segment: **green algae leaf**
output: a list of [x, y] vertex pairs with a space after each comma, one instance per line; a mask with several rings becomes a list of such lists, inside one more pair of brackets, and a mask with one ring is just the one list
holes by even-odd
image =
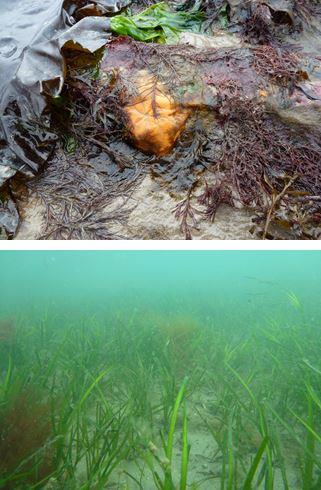
[[187, 488], [187, 479], [188, 467], [190, 447], [188, 441], [188, 421], [186, 411], [186, 407], [184, 407], [183, 430], [183, 443], [182, 452], [181, 471], [180, 490], [186, 490]]
[[302, 310], [302, 305], [299, 299], [296, 294], [292, 291], [290, 291], [286, 293], [288, 299], [291, 305], [298, 310]]
[[179, 32], [187, 31], [200, 32], [203, 18], [203, 14], [198, 12], [173, 12], [165, 2], [160, 2], [150, 7], [138, 14], [131, 16], [119, 15], [110, 19], [110, 26], [112, 31], [120, 35], [127, 35], [132, 37], [137, 40], [146, 42], [151, 41], [164, 43], [178, 36]]
[[267, 436], [263, 439], [263, 440], [258, 450], [247, 475], [246, 480], [243, 487], [243, 490], [252, 490], [252, 482], [256, 473], [265, 450], [269, 440]]
[[68, 135], [64, 135], [63, 139], [64, 143], [64, 148], [68, 154], [74, 154], [77, 148], [77, 142], [73, 136]]
[[227, 3], [226, 5], [222, 7], [219, 11], [219, 21], [221, 28], [225, 29], [228, 27], [229, 21], [227, 9]]

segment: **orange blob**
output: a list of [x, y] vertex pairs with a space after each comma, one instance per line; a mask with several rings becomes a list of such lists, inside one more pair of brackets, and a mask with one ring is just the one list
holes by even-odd
[[190, 110], [183, 108], [178, 104], [174, 100], [168, 93], [162, 83], [158, 81], [154, 76], [150, 75], [145, 71], [141, 71], [134, 83], [137, 90], [138, 94], [125, 108], [128, 121], [128, 127], [136, 146], [141, 150], [145, 152], [161, 156], [170, 153], [174, 145], [184, 128], [186, 121], [190, 114]]
[[268, 95], [268, 94], [266, 90], [259, 90], [259, 93], [260, 97], [266, 98]]

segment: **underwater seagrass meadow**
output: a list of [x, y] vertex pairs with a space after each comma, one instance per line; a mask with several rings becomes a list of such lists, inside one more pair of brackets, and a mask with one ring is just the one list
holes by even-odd
[[248, 490], [253, 489], [319, 490], [321, 486], [321, 252], [317, 251], [117, 251], [1, 251], [0, 384], [0, 489], [62, 489], [66, 490], [119, 489], [179, 489]]

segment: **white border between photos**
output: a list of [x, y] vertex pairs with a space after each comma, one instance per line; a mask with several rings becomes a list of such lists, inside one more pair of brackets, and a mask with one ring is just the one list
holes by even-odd
[[19, 240], [5, 241], [0, 240], [0, 252], [3, 250], [161, 250], [262, 250], [321, 250], [321, 242], [317, 241], [306, 241], [302, 240], [292, 241], [281, 241], [277, 240], [273, 241], [253, 240], [193, 240], [189, 241], [181, 240], [148, 240], [143, 240], [97, 241], [88, 240], [80, 241], [73, 240], [69, 241], [58, 240], [60, 241], [41, 241], [29, 240], [23, 241]]

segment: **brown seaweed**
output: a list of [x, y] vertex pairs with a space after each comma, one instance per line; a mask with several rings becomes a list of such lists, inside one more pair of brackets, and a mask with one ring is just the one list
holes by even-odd
[[54, 469], [54, 456], [50, 444], [53, 433], [50, 405], [42, 399], [37, 390], [26, 386], [19, 393], [12, 395], [5, 406], [0, 407], [0, 471], [2, 482], [1, 488], [8, 490], [16, 488], [20, 478], [32, 485], [43, 480], [51, 474]]
[[[29, 190], [41, 201], [45, 208], [45, 225], [41, 239], [120, 239], [124, 238], [117, 230], [117, 225], [126, 223], [134, 205], [128, 205], [128, 199], [132, 190], [139, 181], [142, 175], [138, 168], [123, 172], [121, 181], [115, 178], [106, 171], [108, 165], [111, 172], [110, 160], [106, 154], [102, 153], [90, 162], [83, 158], [79, 160], [72, 156], [67, 157], [61, 152], [48, 169], [44, 176], [40, 176], [27, 183]], [[119, 203], [115, 209], [115, 198], [119, 198]], [[119, 175], [118, 169], [114, 167], [114, 174]]]
[[[200, 217], [213, 221], [220, 203], [251, 208], [256, 214], [254, 233], [264, 238], [272, 237], [276, 225], [285, 228], [288, 237], [319, 238], [320, 157], [320, 93], [309, 85], [311, 77], [320, 76], [320, 61], [316, 53], [304, 53], [295, 45], [299, 35], [318, 28], [319, 2], [303, 0], [293, 0], [286, 3], [273, 0], [265, 2], [217, 2], [203, 1], [201, 7], [206, 17], [205, 28], [216, 25], [222, 15], [226, 16], [229, 29], [251, 40], [252, 46], [201, 50], [185, 45], [166, 45], [139, 43], [127, 38], [112, 38], [105, 51], [97, 50], [92, 54], [62, 37], [61, 53], [67, 65], [61, 96], [46, 101], [51, 118], [51, 125], [42, 125], [36, 120], [41, 138], [34, 143], [43, 153], [39, 163], [33, 155], [29, 163], [37, 166], [31, 173], [42, 167], [51, 152], [50, 145], [59, 136], [58, 150], [43, 173], [24, 185], [42, 201], [46, 210], [46, 222], [42, 238], [88, 238], [97, 239], [126, 238], [116, 228], [127, 223], [132, 208], [129, 202], [131, 193], [147, 172], [181, 199], [174, 211], [185, 237], [190, 239]], [[132, 81], [143, 72], [165, 90], [174, 105], [189, 114], [184, 131], [175, 135], [176, 146], [167, 154], [155, 154], [150, 143], [139, 146], [135, 140], [126, 109], [140, 92]], [[116, 12], [106, 10], [106, 2], [94, 2], [92, 7], [84, 1], [77, 5], [74, 18], [85, 20], [87, 15], [108, 15]], [[176, 8], [191, 9], [200, 3], [188, 1]], [[44, 89], [48, 96], [56, 88], [50, 84]], [[80, 27], [80, 39], [85, 34]]]

